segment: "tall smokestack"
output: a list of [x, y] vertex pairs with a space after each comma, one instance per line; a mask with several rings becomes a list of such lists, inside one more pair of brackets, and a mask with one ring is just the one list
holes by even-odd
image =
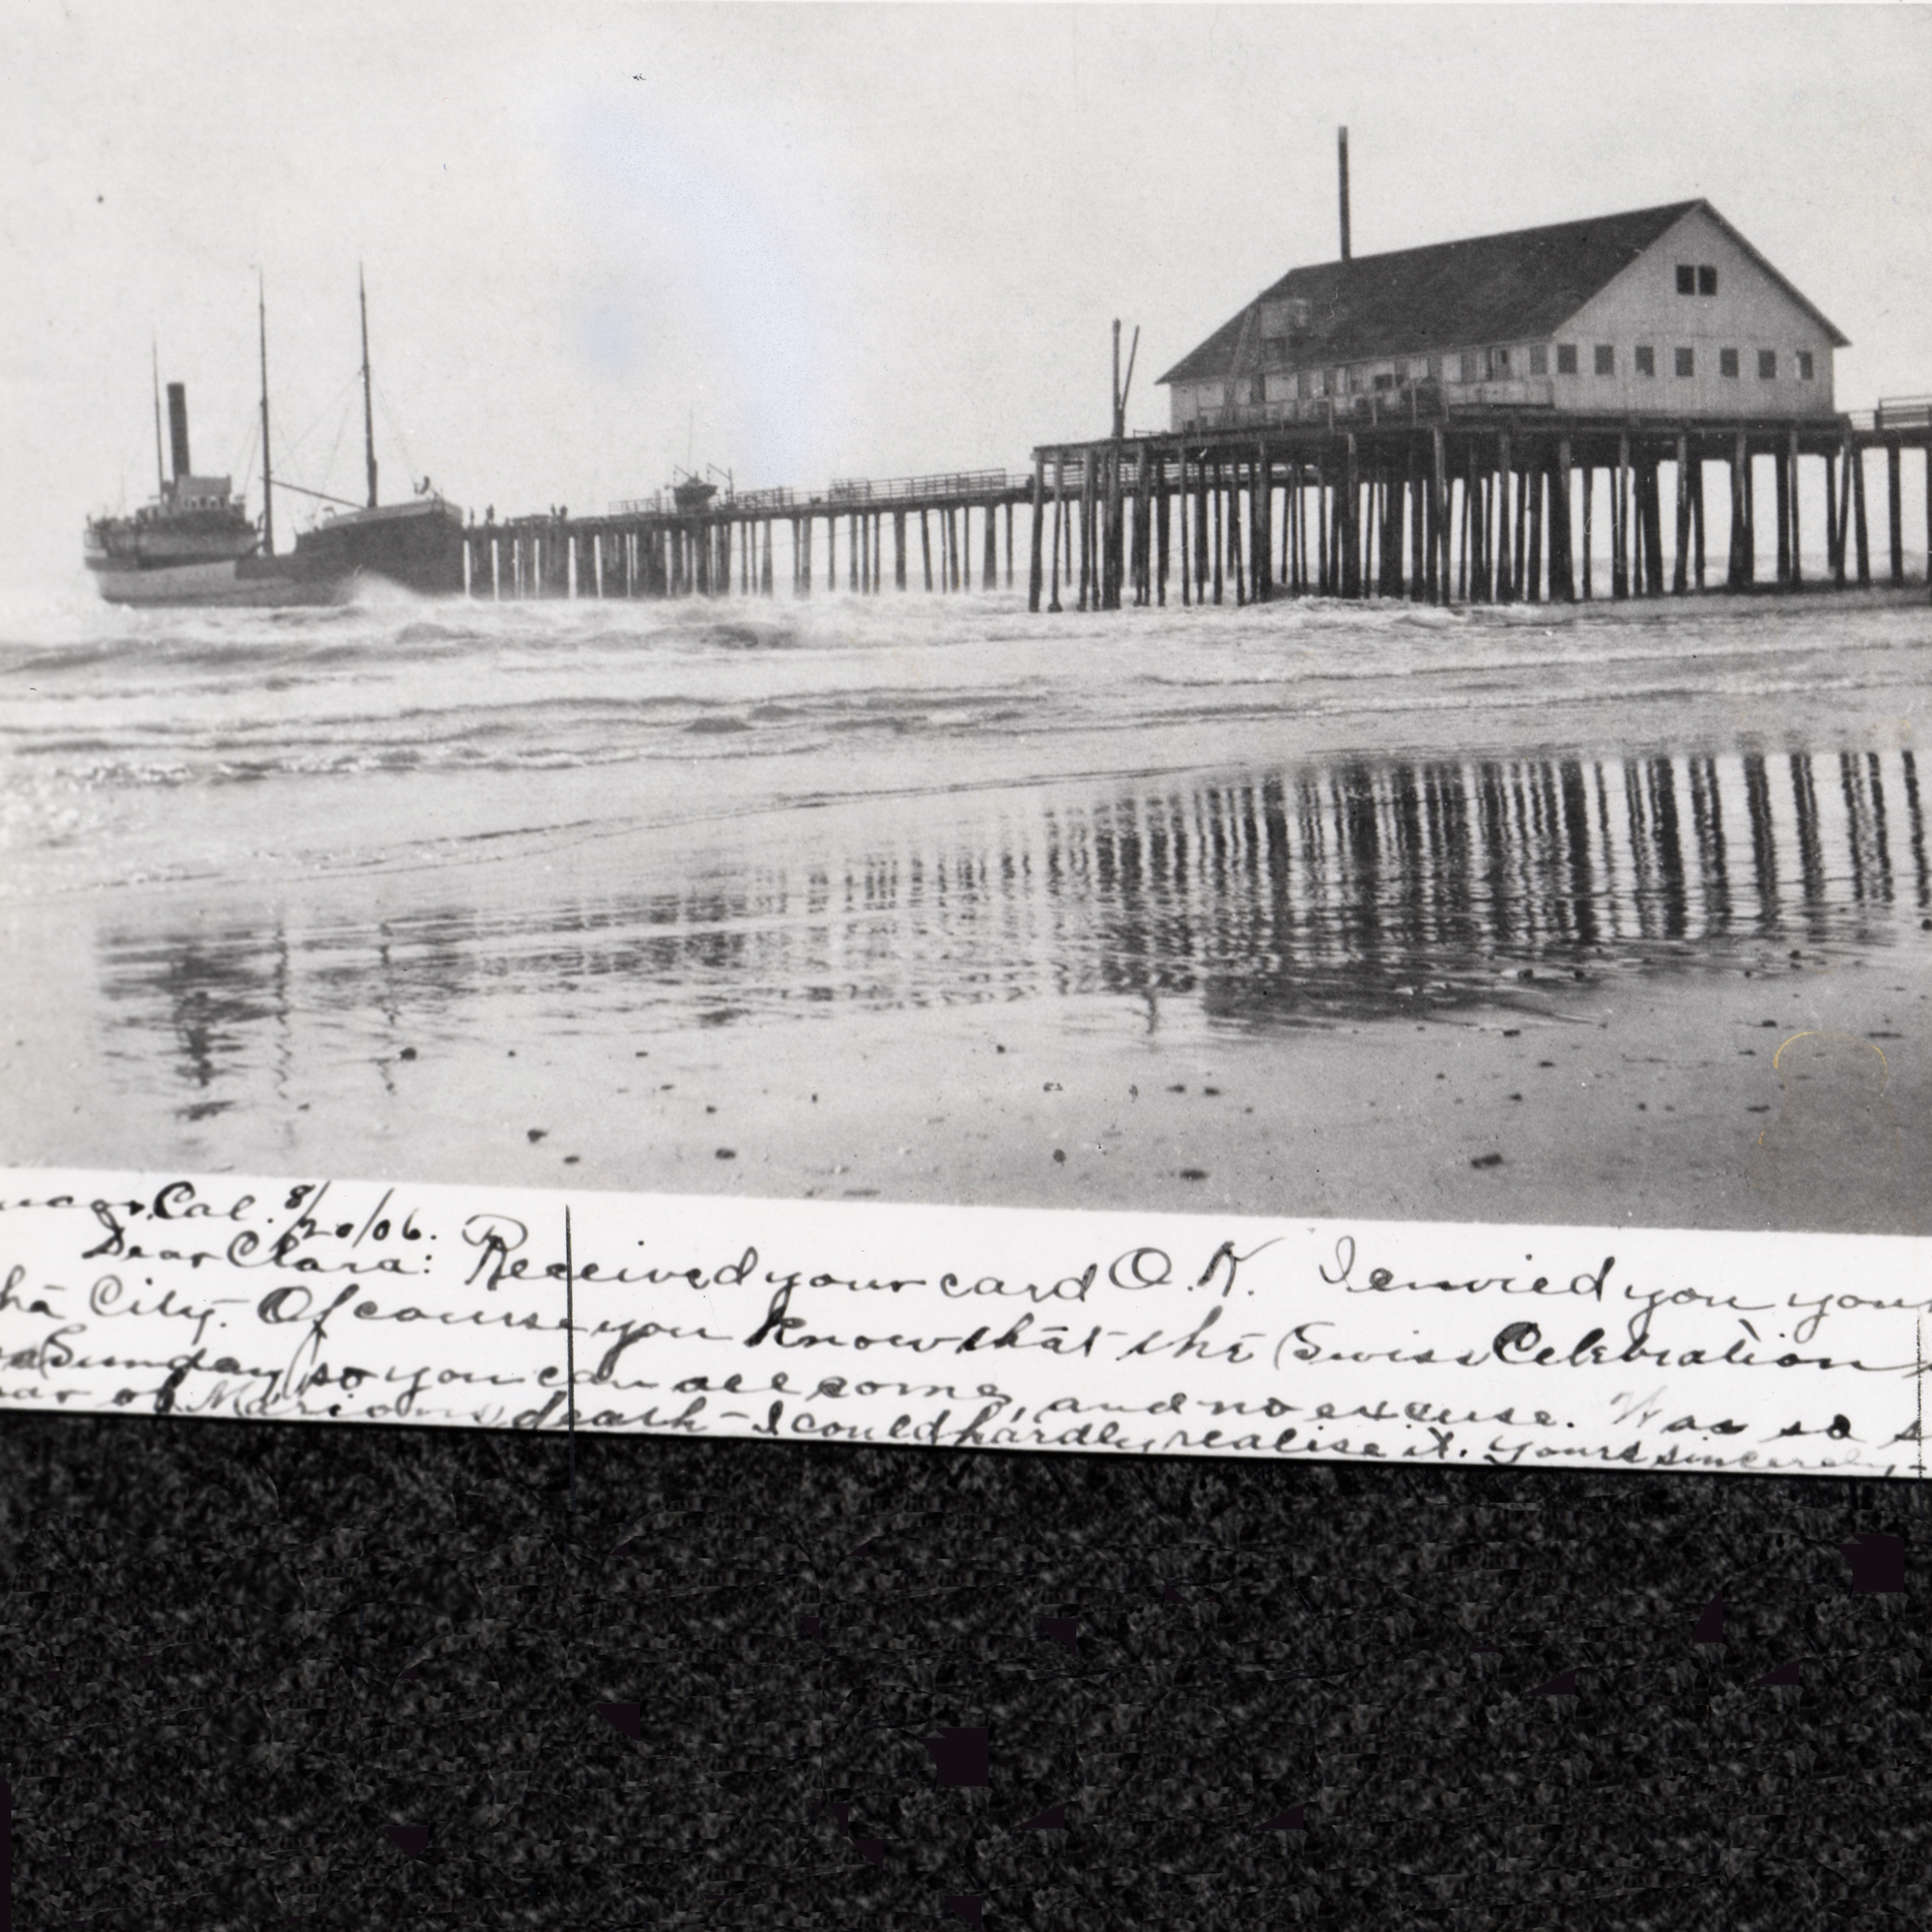
[[1345, 125], [1338, 129], [1339, 185], [1341, 260], [1350, 260], [1351, 253], [1350, 231], [1348, 130]]
[[167, 385], [167, 396], [174, 476], [177, 482], [191, 473], [185, 384], [172, 383]]

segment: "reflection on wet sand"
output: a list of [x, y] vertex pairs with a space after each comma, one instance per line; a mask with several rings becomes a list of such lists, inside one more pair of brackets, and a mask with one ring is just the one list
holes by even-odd
[[298, 924], [297, 912], [192, 930], [116, 929], [103, 937], [101, 968], [119, 1043], [148, 1064], [165, 1040], [191, 1119], [233, 1104], [232, 1080], [254, 1077], [282, 1092], [300, 1033], [317, 1026], [377, 1057], [413, 1037], [663, 1030], [841, 1006], [921, 1006], [1098, 993], [1150, 1002], [1193, 997], [1215, 1019], [1253, 1027], [1420, 1017], [1470, 1005], [1550, 995], [1606, 973], [1834, 947], [1879, 947], [1932, 909], [1923, 812], [1911, 753], [1704, 758], [1348, 764], [1113, 792], [1090, 802], [1009, 792], [949, 801], [950, 820], [928, 826], [882, 802], [842, 855], [817, 819], [818, 856], [720, 867], [681, 886], [579, 902], [444, 906], [381, 922]]

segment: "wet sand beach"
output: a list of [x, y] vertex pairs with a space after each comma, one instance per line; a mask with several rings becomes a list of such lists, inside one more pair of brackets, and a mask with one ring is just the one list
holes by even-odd
[[641, 612], [409, 609], [354, 614], [361, 629], [262, 625], [21, 648], [11, 657], [10, 867], [0, 912], [0, 1160], [696, 1193], [1578, 1224], [1916, 1233], [1927, 1192], [1932, 889], [1914, 734], [1932, 612], [1878, 595], [1847, 606], [1705, 601], [1683, 612], [1323, 613], [1304, 607], [1082, 623], [1066, 632], [1087, 655], [1045, 657], [1022, 611], [938, 607]]
[[1639, 977], [1435, 1020], [1217, 1032], [1178, 1001], [1154, 1014], [1121, 1004], [1072, 1013], [1046, 1002], [892, 1012], [766, 1029], [704, 1027], [612, 1037], [583, 1027], [457, 1039], [428, 1024], [405, 1025], [357, 1060], [297, 1067], [272, 1110], [137, 1102], [72, 1084], [88, 1063], [78, 1037], [56, 1024], [8, 1053], [8, 1091], [72, 1094], [26, 1125], [10, 1105], [11, 1160], [699, 1194], [1548, 1224], [1920, 1234], [1932, 1187], [1932, 1094], [1923, 1046], [1932, 981], [1923, 946], [1905, 952], [1644, 982]]

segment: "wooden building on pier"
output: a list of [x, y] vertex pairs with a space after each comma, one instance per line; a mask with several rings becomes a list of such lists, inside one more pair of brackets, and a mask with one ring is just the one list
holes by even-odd
[[1182, 604], [1307, 595], [1485, 603], [1594, 597], [1593, 546], [1601, 544], [1614, 599], [1706, 587], [1705, 470], [1727, 471], [1728, 534], [1715, 539], [1727, 589], [1758, 582], [1760, 476], [1775, 534], [1775, 582], [1795, 589], [1805, 580], [1801, 464], [1822, 469], [1824, 568], [1831, 582], [1871, 582], [1864, 457], [1884, 451], [1890, 582], [1905, 582], [1900, 460], [1909, 447], [1926, 455], [1927, 557], [1932, 560], [1932, 400], [1885, 403], [1863, 420], [1836, 410], [1833, 360], [1849, 339], [1705, 200], [1360, 258], [1348, 254], [1345, 185], [1344, 256], [1283, 275], [1166, 373], [1173, 416], [1165, 432], [1036, 446], [1030, 608], [1092, 610], [1164, 603], [1176, 562]]
[[1372, 395], [1386, 415], [1420, 390], [1423, 414], [1466, 408], [1545, 409], [1569, 417], [1815, 419], [1833, 414], [1833, 355], [1848, 339], [1705, 200], [1695, 201], [1295, 269], [1263, 292], [1158, 380], [1170, 388], [1175, 432], [1258, 427], [1368, 413]]
[[[1856, 417], [1835, 408], [1833, 357], [1848, 339], [1705, 200], [1351, 260], [1341, 260], [1291, 270], [1160, 378], [1172, 392], [1171, 427], [1129, 438], [1118, 400], [1112, 435], [1036, 445], [1030, 476], [974, 471], [739, 494], [688, 486], [590, 518], [524, 518], [465, 531], [465, 586], [473, 596], [769, 596], [787, 573], [793, 597], [825, 588], [966, 590], [1014, 585], [1014, 508], [1031, 501], [1030, 611], [1146, 605], [1264, 602], [1278, 596], [1385, 597], [1444, 604], [1662, 596], [1706, 588], [1709, 564], [1731, 590], [1759, 582], [1761, 530], [1766, 582], [1872, 582], [1865, 459], [1882, 452], [1889, 582], [1905, 582], [1902, 457], [1924, 458], [1927, 578], [1932, 581], [1932, 397], [1901, 398]], [[1714, 469], [1727, 486], [1706, 531], [1705, 474]], [[1817, 518], [1823, 557], [1805, 545]]]

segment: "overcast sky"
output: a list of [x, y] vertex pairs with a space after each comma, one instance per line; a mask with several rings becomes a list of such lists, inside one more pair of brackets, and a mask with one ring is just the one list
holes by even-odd
[[257, 272], [266, 278], [276, 465], [299, 482], [359, 494], [355, 271], [366, 265], [384, 498], [422, 476], [476, 511], [591, 510], [668, 482], [674, 465], [730, 469], [740, 487], [1025, 464], [1034, 441], [1106, 432], [1111, 318], [1142, 329], [1129, 426], [1166, 421], [1159, 373], [1284, 270], [1336, 253], [1335, 127], [1350, 126], [1356, 254], [1705, 195], [1853, 339], [1837, 362], [1840, 406], [1932, 389], [1932, 14], [1918, 7], [673, 6], [340, 0], [301, 7], [212, 0], [13, 0], [0, 30], [0, 377], [9, 452], [0, 469], [0, 581], [17, 589], [76, 582], [83, 516], [153, 494], [152, 336], [166, 379], [187, 384], [197, 470], [253, 469]]

